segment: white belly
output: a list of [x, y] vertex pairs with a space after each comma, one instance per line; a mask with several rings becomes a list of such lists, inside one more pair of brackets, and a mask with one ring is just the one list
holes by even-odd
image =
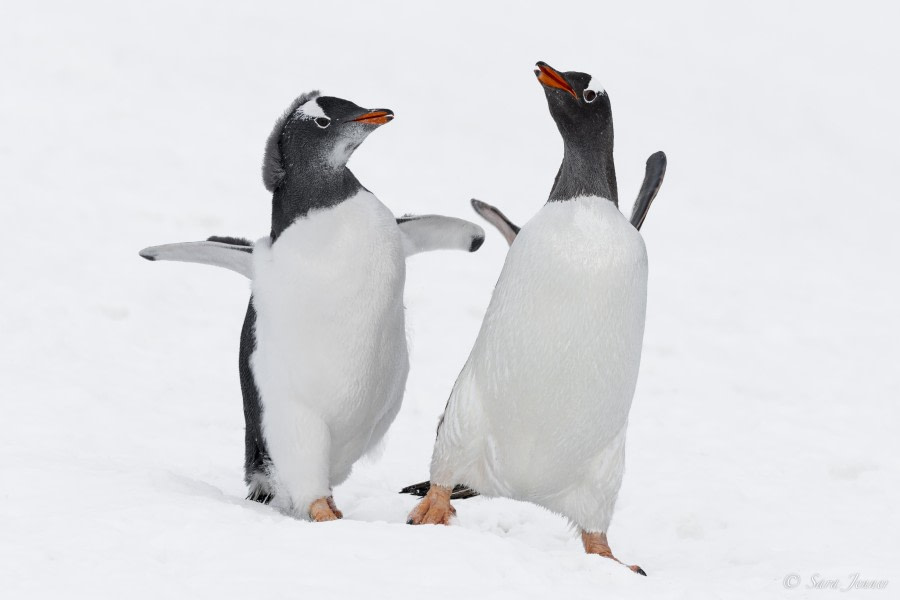
[[[390, 211], [369, 192], [364, 191], [335, 207], [312, 212], [287, 228], [272, 246], [260, 241], [254, 252], [253, 302], [258, 316], [255, 330], [256, 348], [251, 361], [263, 408], [263, 428], [268, 441], [291, 439], [303, 446], [303, 422], [310, 416], [325, 423], [330, 434], [331, 473], [345, 471], [378, 440], [370, 439], [383, 421], [392, 419], [401, 401], [408, 370], [408, 360], [402, 299], [405, 279], [405, 264], [400, 232]], [[270, 437], [271, 428], [288, 426], [300, 428], [299, 432]]]
[[548, 204], [522, 229], [510, 250], [476, 342], [452, 393], [444, 425], [450, 427], [449, 436], [462, 451], [465, 464], [454, 467], [466, 472], [464, 481], [476, 485], [480, 491], [534, 501], [559, 494], [589, 480], [606, 479], [617, 489], [621, 473], [600, 474], [600, 470], [618, 468], [605, 456], [620, 452], [639, 369], [646, 307], [647, 261], [643, 240], [613, 204], [603, 199], [585, 198]]

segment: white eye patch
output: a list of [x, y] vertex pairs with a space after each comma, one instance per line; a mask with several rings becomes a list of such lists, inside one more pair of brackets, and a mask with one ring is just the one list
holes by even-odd
[[583, 98], [586, 103], [592, 103], [601, 95], [605, 94], [605, 89], [598, 82], [594, 82], [592, 78], [588, 83], [582, 93]]
[[328, 118], [324, 111], [318, 103], [316, 99], [312, 99], [298, 107], [295, 114], [300, 118], [311, 119], [321, 118], [328, 119]]

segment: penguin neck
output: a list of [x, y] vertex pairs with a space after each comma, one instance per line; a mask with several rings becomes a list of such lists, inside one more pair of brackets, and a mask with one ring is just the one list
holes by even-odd
[[316, 164], [315, 168], [288, 168], [283, 183], [273, 193], [271, 233], [272, 243], [289, 226], [299, 218], [306, 217], [310, 210], [332, 207], [356, 195], [363, 187], [350, 170], [345, 166], [334, 168]]
[[612, 150], [612, 142], [611, 137], [608, 144], [599, 139], [590, 144], [578, 139], [578, 143], [566, 141], [564, 145], [564, 157], [553, 186], [548, 201], [563, 201], [586, 196], [594, 196], [607, 199], [618, 207], [617, 185]]

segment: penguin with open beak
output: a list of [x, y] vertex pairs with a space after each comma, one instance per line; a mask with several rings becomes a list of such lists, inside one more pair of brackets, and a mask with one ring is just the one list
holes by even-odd
[[254, 243], [240, 238], [213, 236], [210, 240], [145, 248], [140, 253], [145, 259], [195, 262], [231, 269], [251, 279], [251, 296], [240, 339], [239, 370], [246, 425], [245, 448], [245, 477], [250, 499], [273, 504], [294, 517], [326, 522], [343, 517], [332, 497], [332, 488], [346, 480], [355, 462], [379, 444], [400, 409], [409, 367], [403, 300], [406, 256], [437, 249], [477, 250], [485, 238], [482, 228], [463, 220], [432, 215], [396, 217], [346, 167], [351, 155], [373, 131], [395, 117], [388, 109], [365, 109], [349, 101], [312, 92], [297, 97], [277, 121], [268, 139], [263, 164], [263, 182], [272, 195], [271, 232]]
[[[409, 515], [410, 524], [448, 524], [455, 512], [450, 496], [479, 494], [533, 502], [567, 518], [580, 532], [585, 551], [618, 561], [610, 549], [607, 534], [624, 471], [624, 454], [628, 417], [638, 376], [644, 327], [647, 291], [647, 255], [640, 232], [619, 211], [613, 151], [613, 124], [609, 95], [589, 73], [561, 72], [540, 61], [535, 72], [564, 143], [563, 159], [546, 204], [521, 230], [499, 214], [511, 245], [475, 344], [452, 390], [438, 429], [430, 470], [431, 486], [411, 486], [409, 492], [426, 494]], [[633, 572], [645, 574], [638, 565], [628, 565]]]

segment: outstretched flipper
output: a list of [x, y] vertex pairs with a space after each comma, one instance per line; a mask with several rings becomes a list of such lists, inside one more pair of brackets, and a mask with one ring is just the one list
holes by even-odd
[[[411, 485], [404, 488], [399, 492], [403, 494], [409, 494], [420, 497], [426, 496], [431, 486], [431, 481], [427, 481]], [[453, 489], [450, 498], [451, 500], [472, 498], [479, 495], [475, 490], [463, 485], [456, 485]]]
[[229, 237], [213, 236], [206, 241], [176, 243], [150, 247], [141, 250], [139, 254], [144, 258], [151, 261], [164, 260], [205, 264], [225, 268], [239, 273], [248, 278], [252, 278], [252, 261], [253, 243], [245, 239]]
[[406, 215], [397, 219], [397, 223], [402, 233], [404, 249], [406, 257], [423, 252], [445, 249], [454, 249], [475, 252], [484, 243], [484, 232], [482, 228], [475, 224], [465, 220], [451, 217], [436, 215]]
[[520, 230], [520, 227], [511, 222], [500, 210], [491, 205], [473, 198], [471, 202], [473, 209], [486, 220], [497, 228], [507, 241], [510, 246]]
[[667, 160], [665, 153], [660, 151], [650, 156], [646, 163], [645, 176], [637, 198], [634, 205], [630, 222], [636, 229], [640, 230], [651, 205], [657, 194], [662, 184], [666, 172]]

